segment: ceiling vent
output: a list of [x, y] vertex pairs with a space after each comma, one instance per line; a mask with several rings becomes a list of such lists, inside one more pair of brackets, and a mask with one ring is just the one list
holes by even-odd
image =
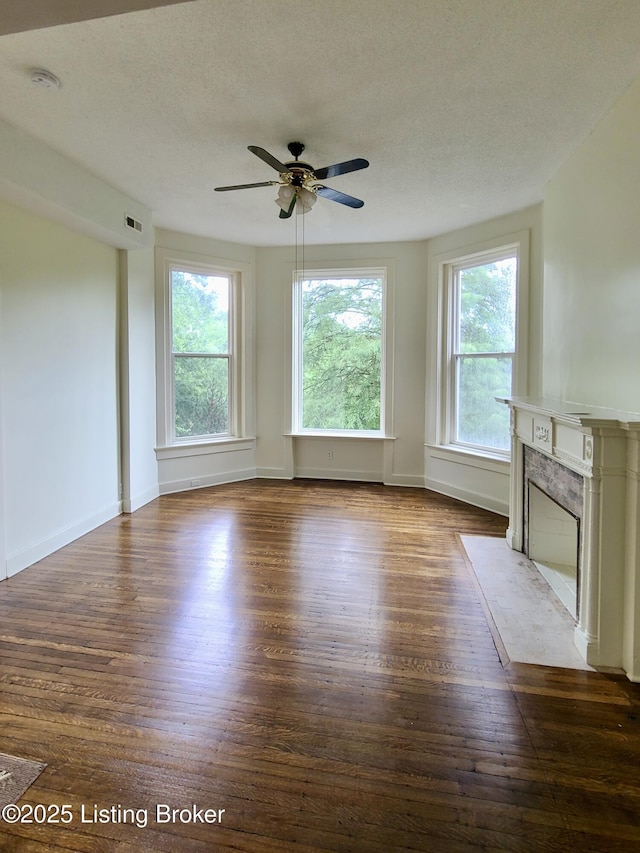
[[141, 234], [143, 230], [143, 224], [139, 221], [132, 217], [126, 214], [125, 219], [125, 225], [129, 228]]

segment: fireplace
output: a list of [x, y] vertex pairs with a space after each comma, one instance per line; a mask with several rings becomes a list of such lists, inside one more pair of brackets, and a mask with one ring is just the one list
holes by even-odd
[[536, 564], [543, 575], [573, 617], [577, 619], [579, 611], [580, 564], [580, 532], [583, 503], [584, 481], [582, 476], [526, 444], [523, 448], [523, 552]]
[[[570, 550], [572, 541], [575, 549], [575, 644], [588, 664], [597, 668], [624, 671], [632, 681], [640, 680], [640, 415], [581, 406], [557, 400], [524, 398], [500, 398], [511, 410], [512, 454], [511, 460], [509, 524], [507, 539], [509, 546], [535, 559], [531, 552], [536, 538], [549, 547], [556, 533], [565, 529], [567, 540], [557, 546]], [[554, 503], [570, 516], [571, 522], [550, 508], [538, 513], [532, 527], [531, 507], [544, 506], [544, 499]], [[571, 523], [575, 532], [571, 540]]]
[[573, 618], [578, 620], [580, 585], [580, 517], [571, 512], [542, 490], [529, 479], [526, 486], [525, 501], [524, 539], [523, 550], [545, 579]]

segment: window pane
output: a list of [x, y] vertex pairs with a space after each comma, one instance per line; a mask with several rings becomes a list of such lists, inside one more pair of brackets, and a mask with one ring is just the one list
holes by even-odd
[[380, 431], [383, 279], [377, 278], [307, 280], [302, 282], [302, 315], [301, 426], [306, 429], [365, 430]]
[[517, 258], [513, 257], [504, 260], [459, 270], [459, 292], [460, 304], [459, 327], [459, 353], [487, 352], [513, 352], [515, 348], [515, 323]]
[[227, 358], [187, 357], [174, 357], [175, 395], [175, 430], [176, 438], [217, 434], [227, 434], [229, 430], [229, 362]]
[[229, 297], [230, 283], [228, 277], [192, 273], [180, 270], [172, 270], [171, 276], [172, 321], [173, 352], [229, 353]]
[[458, 441], [490, 448], [505, 450], [510, 449], [509, 418], [509, 411], [508, 407], [495, 401], [494, 396], [510, 395], [512, 386], [512, 360], [510, 356], [498, 357], [471, 357], [460, 356], [457, 360], [457, 412], [456, 437]]

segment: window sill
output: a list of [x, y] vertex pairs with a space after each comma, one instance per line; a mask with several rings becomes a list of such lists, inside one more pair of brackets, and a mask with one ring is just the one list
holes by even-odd
[[396, 440], [395, 436], [369, 432], [359, 432], [351, 431], [347, 432], [343, 431], [311, 431], [284, 433], [285, 437], [299, 438], [328, 439], [334, 440], [336, 439], [359, 440]]
[[188, 442], [155, 448], [156, 456], [158, 460], [237, 451], [249, 450], [255, 448], [255, 437], [246, 437], [240, 438], [231, 436], [218, 439], [198, 442]]

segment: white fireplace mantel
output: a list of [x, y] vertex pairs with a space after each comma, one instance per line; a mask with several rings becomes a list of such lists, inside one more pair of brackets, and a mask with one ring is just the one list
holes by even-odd
[[530, 447], [584, 477], [580, 543], [580, 585], [575, 644], [587, 662], [597, 668], [623, 670], [632, 681], [640, 680], [640, 415], [546, 398], [497, 397], [510, 408], [512, 444], [508, 543], [514, 550], [523, 551], [523, 525], [526, 490], [523, 459], [525, 446]]

